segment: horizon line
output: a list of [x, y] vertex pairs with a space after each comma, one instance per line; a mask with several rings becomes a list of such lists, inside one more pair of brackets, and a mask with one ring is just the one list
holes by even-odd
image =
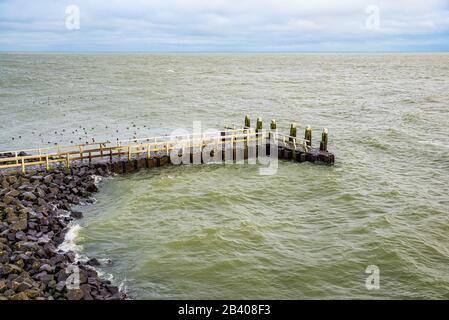
[[46, 54], [44, 53], [53, 54], [129, 54], [209, 54], [224, 54], [228, 53], [251, 54], [265, 53], [274, 54], [278, 53], [281, 54], [357, 54], [383, 54], [406, 53], [449, 53], [449, 49], [445, 50], [385, 50], [375, 51], [353, 50], [341, 50], [331, 51], [326, 50], [320, 51], [321, 50], [313, 51], [292, 51], [270, 50], [222, 50], [224, 51], [216, 50], [191, 50], [185, 51], [179, 50], [163, 50], [159, 51], [143, 50], [109, 50], [105, 51], [97, 50], [21, 50], [4, 50], [0, 49], [0, 54]]

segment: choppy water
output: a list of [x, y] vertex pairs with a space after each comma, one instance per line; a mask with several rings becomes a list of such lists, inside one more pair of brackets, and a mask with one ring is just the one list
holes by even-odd
[[[221, 128], [225, 124], [241, 124], [246, 113], [267, 119], [276, 118], [284, 131], [292, 121], [313, 126], [315, 138], [324, 126], [330, 129], [330, 149], [336, 154], [337, 164], [333, 167], [282, 162], [276, 176], [258, 176], [258, 167], [250, 165], [167, 167], [103, 181], [96, 205], [82, 208], [85, 214], [76, 242], [85, 255], [112, 259], [113, 265], [103, 265], [101, 271], [112, 274], [117, 283], [124, 283], [133, 297], [144, 298], [449, 298], [449, 54], [334, 54], [274, 54], [97, 55], [29, 54], [0, 54], [0, 145], [2, 150], [84, 141], [96, 136], [97, 140], [157, 135], [178, 128], [190, 129], [194, 120], [201, 120], [203, 127]], [[380, 289], [370, 291], [365, 288], [366, 268], [370, 264], [380, 268]], [[80, 134], [79, 124], [87, 129], [88, 135]]]

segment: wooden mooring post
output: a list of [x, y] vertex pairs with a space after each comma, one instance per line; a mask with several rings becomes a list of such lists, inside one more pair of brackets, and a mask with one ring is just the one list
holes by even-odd
[[292, 123], [290, 127], [290, 135], [289, 140], [290, 142], [294, 142], [296, 139], [297, 132], [297, 128], [296, 123]]
[[307, 126], [306, 130], [305, 128], [305, 138], [304, 138], [307, 145], [307, 146], [311, 146], [312, 144], [312, 130], [310, 126]]
[[250, 116], [248, 115], [246, 115], [245, 118], [245, 129], [249, 129], [251, 126]]
[[259, 132], [263, 130], [263, 123], [262, 118], [258, 117], [260, 118], [257, 118], [256, 125], [256, 132]]
[[[63, 146], [26, 150], [32, 154], [15, 151], [6, 152], [2, 154], [11, 154], [8, 158], [0, 157], [0, 170], [16, 168], [24, 173], [28, 167], [39, 168], [45, 164], [45, 170], [50, 170], [51, 166], [61, 164], [69, 168], [75, 164], [81, 163], [87, 158], [90, 164], [106, 156], [111, 170], [119, 173], [133, 171], [141, 168], [165, 165], [171, 163], [170, 150], [190, 150], [195, 152], [196, 164], [208, 162], [203, 159], [203, 150], [211, 143], [218, 152], [222, 152], [221, 161], [228, 163], [242, 160], [237, 155], [236, 148], [243, 149], [243, 160], [249, 163], [255, 163], [254, 159], [263, 156], [272, 156], [270, 151], [275, 146], [278, 150], [278, 158], [288, 160], [292, 159], [301, 162], [307, 161], [319, 163], [332, 164], [336, 161], [334, 155], [328, 151], [329, 132], [327, 128], [323, 130], [319, 147], [312, 147], [312, 130], [309, 125], [305, 130], [304, 141], [297, 137], [298, 125], [291, 122], [289, 134], [278, 133], [276, 120], [272, 119], [268, 130], [264, 130], [262, 118], [258, 117], [256, 121], [255, 130], [248, 126], [252, 123], [247, 115], [243, 127], [219, 131], [212, 137], [202, 133], [192, 145], [192, 135], [178, 136], [166, 136], [153, 138], [142, 139], [119, 141], [115, 144], [111, 144], [110, 142], [68, 146]], [[242, 154], [242, 150], [239, 150], [238, 154]], [[181, 152], [180, 158], [184, 152]]]
[[328, 139], [328, 130], [329, 129], [325, 128], [322, 133], [322, 139], [320, 145], [320, 150], [323, 151], [327, 151]]

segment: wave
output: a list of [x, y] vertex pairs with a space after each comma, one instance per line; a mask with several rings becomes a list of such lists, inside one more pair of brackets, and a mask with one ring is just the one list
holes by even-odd
[[82, 227], [78, 224], [71, 222], [68, 227], [68, 230], [66, 234], [65, 233], [64, 241], [58, 246], [58, 250], [61, 250], [65, 252], [69, 251], [73, 251], [77, 253], [83, 249], [82, 245], [77, 244], [76, 240], [77, 240], [80, 231]]

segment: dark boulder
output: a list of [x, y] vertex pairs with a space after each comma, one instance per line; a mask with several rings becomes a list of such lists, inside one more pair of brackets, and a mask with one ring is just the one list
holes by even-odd
[[91, 182], [93, 183], [89, 183], [86, 188], [87, 191], [90, 192], [98, 192], [98, 188], [95, 183]]
[[25, 219], [21, 219], [13, 224], [11, 227], [11, 229], [15, 231], [26, 230], [28, 226], [28, 223], [26, 217]]
[[88, 260], [87, 263], [88, 265], [96, 267], [96, 266], [100, 266], [101, 265], [99, 261], [95, 258], [92, 258]]
[[22, 198], [27, 201], [33, 202], [37, 197], [31, 192], [25, 192], [22, 194]]
[[23, 231], [19, 231], [15, 234], [15, 238], [20, 241], [27, 241], [28, 239], [26, 235]]
[[81, 300], [83, 298], [84, 294], [82, 290], [80, 289], [69, 289], [66, 295], [68, 300]]
[[71, 212], [70, 215], [71, 217], [75, 219], [79, 219], [83, 218], [83, 216], [82, 212], [76, 211], [75, 210]]
[[54, 275], [52, 274], [48, 274], [48, 273], [44, 271], [35, 275], [34, 278], [46, 284], [51, 281], [54, 280]]

